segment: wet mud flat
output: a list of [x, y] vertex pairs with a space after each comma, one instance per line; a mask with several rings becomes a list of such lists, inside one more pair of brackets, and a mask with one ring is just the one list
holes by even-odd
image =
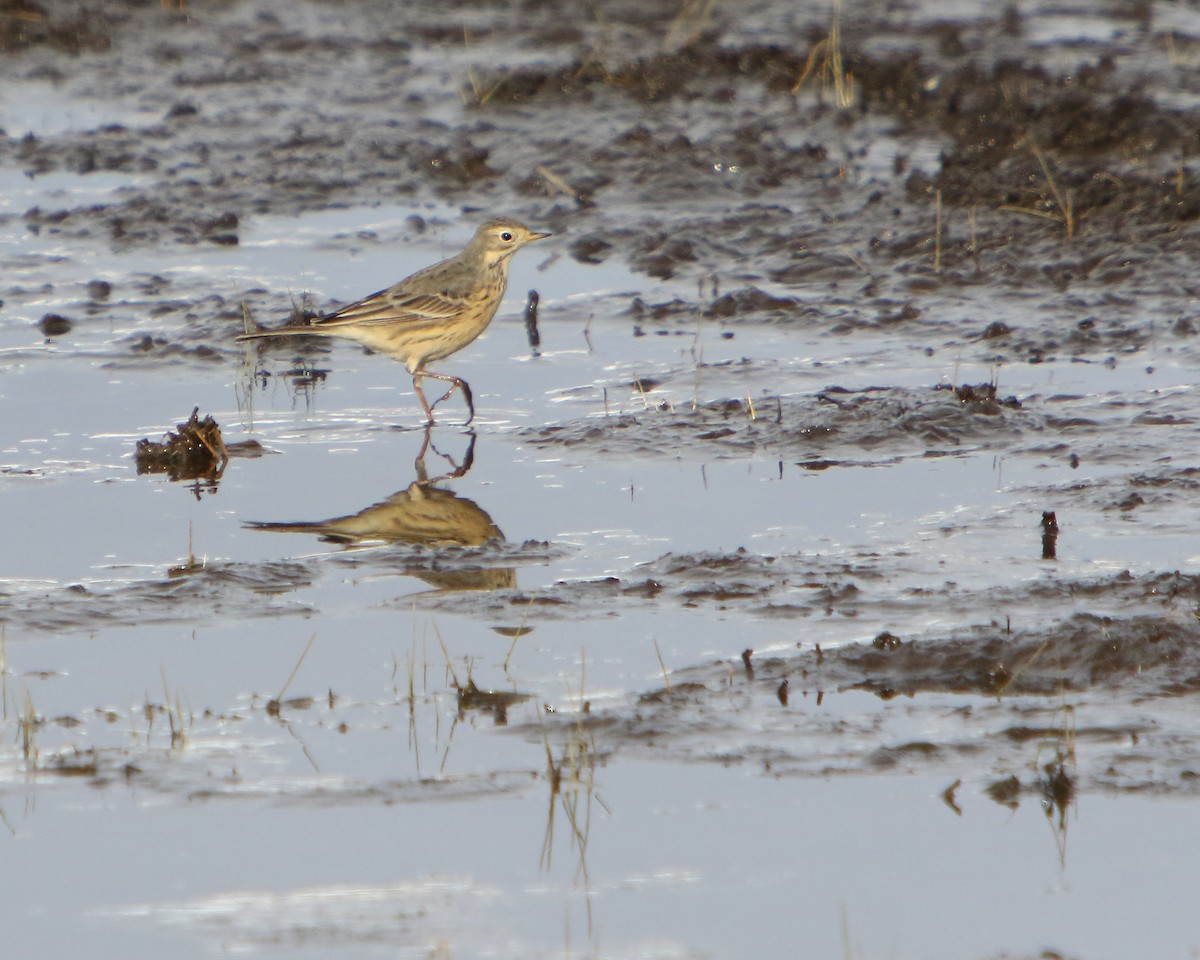
[[[741, 4], [456, 4], [314, 3], [0, 4], [0, 508], [8, 547], [0, 564], [3, 695], [0, 810], [11, 837], [21, 947], [119, 955], [269, 955], [740, 956], [806, 942], [820, 955], [993, 956], [1177, 954], [1197, 947], [1175, 895], [1197, 880], [1177, 841], [1193, 821], [1200, 754], [1192, 727], [1198, 667], [1196, 339], [1200, 313], [1200, 13], [1186, 4]], [[516, 266], [506, 307], [482, 341], [443, 364], [474, 385], [479, 422], [424, 431], [403, 370], [349, 347], [299, 342], [260, 354], [233, 343], [244, 324], [349, 301], [457, 249], [479, 219], [508, 213], [557, 236]], [[138, 475], [134, 453], [168, 447], [196, 431], [201, 467]], [[533, 348], [519, 314], [526, 289], [539, 290], [541, 343]], [[1014, 919], [997, 933], [996, 903]]]

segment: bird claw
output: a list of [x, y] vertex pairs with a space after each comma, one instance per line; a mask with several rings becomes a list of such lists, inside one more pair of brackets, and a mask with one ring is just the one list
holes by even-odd
[[469, 415], [462, 425], [467, 427], [473, 422], [475, 415], [473, 400], [473, 394], [469, 385], [465, 380], [455, 379], [445, 393], [426, 408], [428, 419], [425, 426], [434, 426], [433, 410], [441, 403], [446, 400], [457, 390], [461, 390]]

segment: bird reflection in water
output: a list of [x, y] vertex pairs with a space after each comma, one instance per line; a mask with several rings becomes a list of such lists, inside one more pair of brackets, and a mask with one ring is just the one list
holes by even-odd
[[[405, 560], [403, 572], [444, 591], [507, 589], [517, 586], [514, 567], [491, 567], [462, 562], [437, 550], [444, 547], [478, 547], [488, 543], [504, 543], [504, 535], [487, 513], [474, 502], [436, 484], [464, 476], [473, 466], [476, 435], [472, 432], [461, 465], [433, 446], [428, 426], [415, 465], [417, 479], [388, 498], [349, 515], [318, 521], [284, 522], [246, 522], [248, 528], [270, 532], [289, 532], [315, 534], [323, 541], [357, 548], [382, 544], [408, 544], [430, 548], [434, 553]], [[448, 471], [430, 479], [424, 459], [430, 450], [450, 466]]]

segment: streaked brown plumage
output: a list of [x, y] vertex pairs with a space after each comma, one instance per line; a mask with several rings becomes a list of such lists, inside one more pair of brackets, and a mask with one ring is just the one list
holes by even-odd
[[[246, 333], [239, 340], [299, 335], [333, 336], [352, 340], [406, 364], [429, 424], [433, 423], [433, 408], [457, 389], [461, 389], [468, 408], [468, 424], [474, 417], [473, 397], [467, 382], [456, 376], [428, 371], [425, 365], [451, 355], [474, 341], [491, 322], [506, 291], [509, 259], [519, 248], [551, 234], [533, 231], [520, 222], [506, 218], [492, 218], [481, 224], [462, 253], [419, 271], [389, 287], [307, 324]], [[427, 377], [450, 383], [447, 393], [430, 405], [422, 391], [422, 381]]]

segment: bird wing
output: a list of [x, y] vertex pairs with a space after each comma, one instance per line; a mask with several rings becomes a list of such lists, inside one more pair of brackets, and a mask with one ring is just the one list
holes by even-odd
[[434, 293], [416, 293], [388, 288], [341, 308], [315, 322], [315, 326], [330, 327], [352, 324], [395, 323], [412, 322], [417, 323], [450, 319], [462, 311], [462, 302]]

